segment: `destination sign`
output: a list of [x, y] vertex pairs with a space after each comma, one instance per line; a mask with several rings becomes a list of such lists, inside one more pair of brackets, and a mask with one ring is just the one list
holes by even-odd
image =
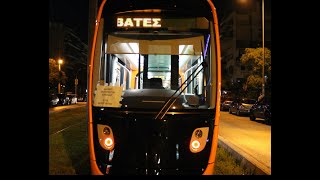
[[122, 28], [160, 28], [161, 26], [161, 18], [152, 18], [144, 17], [146, 18], [136, 17], [118, 17], [117, 20], [117, 27]]

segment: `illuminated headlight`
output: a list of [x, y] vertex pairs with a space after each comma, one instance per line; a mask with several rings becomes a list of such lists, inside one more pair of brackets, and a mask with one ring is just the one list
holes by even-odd
[[198, 149], [200, 146], [200, 142], [197, 140], [193, 140], [195, 141], [192, 141], [191, 145], [194, 150]]
[[108, 138], [105, 139], [105, 142], [104, 142], [107, 147], [111, 147], [113, 144], [113, 140], [112, 139], [108, 137]]

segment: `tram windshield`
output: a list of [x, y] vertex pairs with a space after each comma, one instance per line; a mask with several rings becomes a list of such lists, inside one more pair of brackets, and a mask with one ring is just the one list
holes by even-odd
[[[179, 96], [174, 104], [171, 108], [176, 109], [211, 109], [213, 100], [211, 99], [210, 74], [211, 70], [210, 63], [210, 38], [209, 31], [207, 28], [207, 33], [191, 32], [151, 31], [142, 32], [140, 31], [121, 31], [106, 33], [102, 33], [104, 38], [101, 42], [101, 51], [100, 58], [95, 59], [93, 84], [97, 86], [94, 92], [93, 105], [97, 107], [105, 107], [133, 109], [139, 108], [148, 109], [155, 109], [159, 110], [172, 95], [177, 91]], [[203, 67], [203, 62], [210, 66], [207, 68]]]

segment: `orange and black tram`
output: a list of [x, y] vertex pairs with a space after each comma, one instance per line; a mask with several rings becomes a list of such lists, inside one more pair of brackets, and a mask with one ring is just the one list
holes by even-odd
[[95, 175], [173, 175], [202, 175], [213, 174], [218, 138], [221, 81], [220, 48], [219, 33], [216, 10], [214, 4], [209, 0], [101, 0], [97, 14], [90, 58], [88, 89], [88, 132], [91, 173]]

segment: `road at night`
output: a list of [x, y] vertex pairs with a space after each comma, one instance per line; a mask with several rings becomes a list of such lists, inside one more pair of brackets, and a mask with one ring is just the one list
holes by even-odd
[[226, 144], [231, 148], [236, 151], [240, 154], [246, 159], [259, 168], [267, 174], [271, 175], [271, 126], [266, 124], [265, 125], [263, 120], [250, 121], [249, 117], [245, 116], [237, 116], [233, 114], [230, 114], [226, 111], [221, 111], [219, 129], [219, 140], [222, 141]]
[[87, 102], [77, 102], [77, 104], [68, 105], [58, 106], [50, 108], [49, 109], [49, 114], [51, 113], [63, 111], [74, 108], [79, 108], [77, 107], [85, 106]]

